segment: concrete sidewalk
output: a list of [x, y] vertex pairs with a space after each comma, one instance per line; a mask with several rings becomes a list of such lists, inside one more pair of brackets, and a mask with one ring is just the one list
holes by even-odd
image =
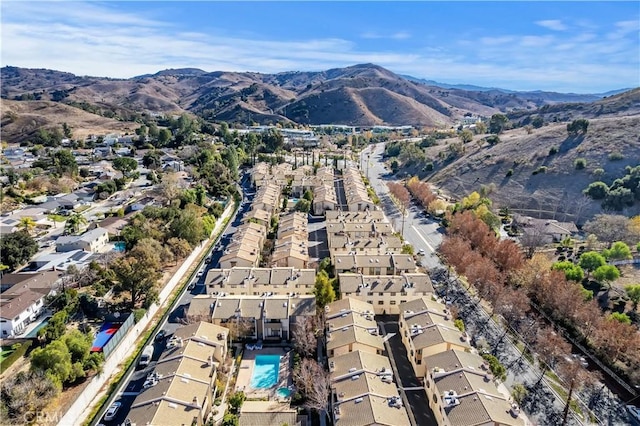
[[122, 364], [134, 351], [141, 335], [145, 333], [149, 326], [155, 326], [154, 317], [161, 310], [165, 308], [171, 295], [186, 274], [196, 263], [200, 262], [202, 256], [224, 229], [225, 220], [233, 216], [235, 209], [232, 201], [217, 221], [209, 240], [201, 244], [187, 257], [171, 279], [166, 283], [159, 295], [159, 302], [151, 307], [144, 316], [129, 332], [103, 366], [103, 372], [94, 377], [86, 388], [76, 399], [74, 403], [61, 418], [59, 425], [82, 425], [101, 398], [107, 393], [109, 380], [123, 368]]

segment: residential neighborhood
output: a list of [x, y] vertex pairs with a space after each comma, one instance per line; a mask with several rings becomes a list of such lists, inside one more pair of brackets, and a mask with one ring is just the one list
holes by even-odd
[[[505, 362], [480, 329], [464, 310], [469, 306], [452, 303], [453, 284], [445, 284], [433, 247], [443, 241], [442, 217], [427, 219], [415, 186], [404, 184], [414, 199], [407, 221], [414, 230], [406, 233], [399, 195], [369, 178], [360, 152], [335, 153], [332, 148], [314, 141], [314, 133], [282, 131], [288, 154], [264, 153], [258, 161], [246, 155], [239, 164], [238, 152], [216, 139], [200, 143], [210, 162], [197, 151], [169, 149], [134, 149], [135, 139], [105, 134], [86, 160], [81, 185], [67, 193], [29, 195], [23, 190], [25, 202], [4, 213], [0, 222], [11, 254], [2, 277], [0, 320], [3, 348], [12, 348], [17, 365], [38, 365], [38, 355], [60, 342], [70, 342], [79, 327], [93, 357], [78, 364], [82, 376], [61, 378], [63, 392], [74, 392], [70, 384], [83, 380], [90, 385], [81, 393], [92, 405], [69, 404], [63, 418], [82, 417], [92, 424], [136, 424], [257, 425], [267, 419], [274, 424], [374, 426], [469, 425], [475, 424], [534, 425], [543, 415], [526, 407], [521, 384], [505, 374]], [[516, 214], [499, 234], [540, 245], [561, 243], [580, 234], [575, 224]], [[5, 160], [18, 169], [24, 164], [24, 151], [7, 147]], [[107, 394], [103, 388], [124, 361], [127, 373]], [[275, 129], [249, 129], [243, 135], [270, 135]], [[455, 266], [455, 258], [445, 242], [443, 254]], [[423, 223], [433, 228], [426, 235], [414, 225]]]

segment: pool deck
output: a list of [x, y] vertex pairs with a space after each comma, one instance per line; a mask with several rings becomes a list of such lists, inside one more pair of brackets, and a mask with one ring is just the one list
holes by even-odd
[[[288, 401], [290, 398], [281, 398], [276, 395], [277, 389], [291, 386], [292, 382], [291, 374], [291, 357], [292, 351], [286, 351], [280, 347], [265, 347], [260, 350], [250, 350], [244, 349], [243, 356], [240, 364], [236, 381], [236, 391], [243, 391], [248, 398], [267, 398], [271, 401], [275, 400]], [[273, 387], [265, 389], [255, 389], [250, 386], [251, 379], [255, 362], [256, 355], [281, 355], [278, 378], [278, 382]]]

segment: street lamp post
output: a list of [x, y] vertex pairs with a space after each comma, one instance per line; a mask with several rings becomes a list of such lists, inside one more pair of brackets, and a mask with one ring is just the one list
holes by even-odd
[[369, 167], [369, 162], [371, 154], [372, 153], [367, 153], [367, 157], [366, 170], [366, 177], [368, 181], [369, 179], [369, 173], [368, 175]]

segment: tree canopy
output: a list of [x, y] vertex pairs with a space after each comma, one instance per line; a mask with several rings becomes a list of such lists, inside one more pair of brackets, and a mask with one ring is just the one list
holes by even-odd
[[120, 171], [123, 175], [123, 177], [129, 177], [130, 173], [136, 170], [138, 166], [137, 162], [134, 158], [126, 157], [119, 157], [114, 159], [112, 164], [114, 169]]
[[0, 236], [0, 251], [2, 254], [2, 263], [7, 266], [10, 271], [14, 270], [19, 266], [24, 264], [34, 256], [38, 250], [38, 245], [28, 232], [24, 231], [18, 231], [13, 233]]

